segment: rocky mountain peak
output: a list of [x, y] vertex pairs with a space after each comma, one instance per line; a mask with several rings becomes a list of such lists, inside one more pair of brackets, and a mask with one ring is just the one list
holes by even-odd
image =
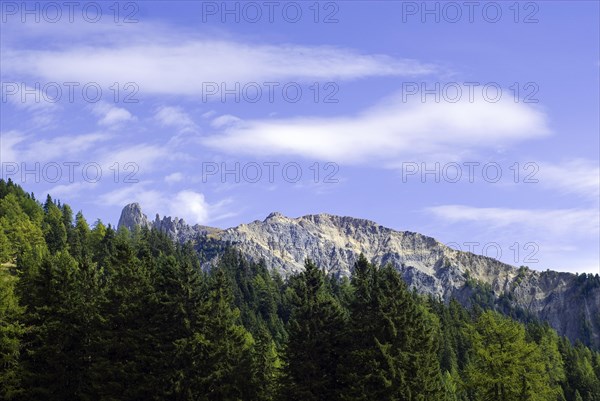
[[[305, 259], [309, 258], [330, 274], [347, 277], [351, 275], [354, 264], [362, 252], [370, 262], [380, 266], [390, 264], [399, 270], [407, 283], [421, 293], [447, 300], [455, 298], [467, 306], [471, 301], [471, 296], [478, 291], [477, 285], [483, 285], [497, 298], [510, 299], [511, 304], [549, 323], [562, 334], [572, 339], [582, 338], [581, 320], [596, 325], [587, 343], [600, 345], [600, 326], [597, 319], [600, 314], [600, 290], [595, 287], [583, 296], [577, 276], [569, 273], [543, 272], [517, 268], [488, 257], [455, 250], [426, 235], [408, 231], [398, 231], [364, 219], [326, 214], [317, 214], [291, 218], [277, 212], [270, 213], [263, 221], [258, 220], [223, 230], [199, 225], [191, 226], [179, 218], [163, 217], [149, 223], [138, 204], [133, 203], [124, 208], [119, 224], [130, 229], [136, 226], [151, 226], [167, 234], [179, 242], [191, 241], [200, 247], [206, 238], [226, 246], [232, 246], [248, 259], [255, 262], [264, 261], [269, 268], [285, 276], [302, 271]], [[208, 260], [203, 261], [205, 267], [215, 264], [220, 256], [213, 252]]]
[[205, 235], [208, 233], [219, 233], [221, 230], [217, 228], [197, 225], [191, 226], [187, 224], [183, 218], [167, 216], [162, 217], [157, 213], [153, 221], [148, 220], [147, 216], [143, 213], [139, 203], [132, 203], [125, 206], [122, 211], [118, 224], [118, 228], [123, 227], [132, 230], [136, 227], [141, 227], [154, 228], [169, 235], [173, 239], [180, 242], [184, 242], [195, 239], [199, 235]]
[[279, 212], [272, 212], [266, 217], [264, 221], [267, 222], [267, 221], [284, 219], [288, 218], [281, 213]]
[[118, 224], [118, 228], [123, 227], [132, 230], [136, 227], [152, 227], [146, 215], [142, 211], [141, 206], [137, 203], [132, 203], [125, 206], [122, 211]]

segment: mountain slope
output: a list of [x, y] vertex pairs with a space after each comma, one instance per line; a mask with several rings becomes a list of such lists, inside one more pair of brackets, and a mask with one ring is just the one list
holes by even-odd
[[272, 213], [263, 221], [258, 221], [223, 230], [199, 225], [189, 226], [181, 219], [157, 216], [151, 223], [136, 204], [130, 204], [123, 209], [119, 225], [131, 229], [137, 226], [155, 227], [181, 242], [190, 241], [200, 242], [206, 238], [232, 245], [249, 259], [256, 261], [264, 259], [268, 268], [275, 269], [285, 276], [303, 269], [304, 260], [308, 257], [329, 273], [339, 276], [349, 276], [354, 263], [362, 252], [372, 263], [380, 265], [391, 263], [401, 272], [406, 282], [421, 293], [434, 295], [445, 300], [456, 298], [465, 305], [473, 304], [476, 294], [483, 291], [493, 305], [524, 314], [530, 314], [546, 321], [560, 333], [574, 340], [578, 339], [596, 347], [600, 347], [600, 277], [548, 271], [538, 272], [523, 268], [519, 269], [491, 258], [455, 250], [429, 237], [414, 232], [396, 231], [367, 220], [323, 214], [289, 218], [279, 213]]

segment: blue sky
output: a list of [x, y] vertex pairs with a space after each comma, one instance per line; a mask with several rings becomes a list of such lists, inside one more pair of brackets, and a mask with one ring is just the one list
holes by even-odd
[[0, 121], [0, 159], [3, 179], [9, 177], [42, 198], [48, 193], [83, 211], [88, 219], [116, 223], [123, 205], [137, 200], [152, 219], [155, 214], [183, 217], [187, 222], [226, 227], [265, 218], [273, 210], [292, 217], [322, 212], [370, 219], [390, 228], [425, 233], [451, 246], [537, 269], [598, 273], [600, 261], [599, 80], [599, 3], [595, 1], [493, 2], [413, 2], [406, 1], [272, 2], [139, 1], [115, 2], [76, 2], [75, 4], [3, 2], [0, 41], [2, 95]]

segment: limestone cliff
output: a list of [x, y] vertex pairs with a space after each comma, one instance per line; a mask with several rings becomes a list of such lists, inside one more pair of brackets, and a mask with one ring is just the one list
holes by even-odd
[[[379, 265], [391, 263], [400, 271], [408, 284], [425, 294], [431, 294], [447, 301], [453, 296], [466, 306], [474, 301], [472, 294], [483, 289], [491, 293], [495, 305], [532, 315], [547, 321], [560, 333], [572, 339], [579, 339], [591, 345], [600, 347], [600, 278], [552, 271], [540, 272], [512, 266], [487, 257], [452, 249], [430, 237], [418, 233], [393, 230], [367, 220], [323, 214], [289, 218], [279, 213], [272, 213], [263, 221], [258, 221], [223, 230], [199, 225], [189, 226], [182, 219], [158, 218], [150, 223], [136, 203], [124, 207], [119, 224], [130, 229], [136, 225], [156, 228], [167, 233], [176, 241], [200, 241], [204, 237], [232, 245], [248, 258], [255, 261], [264, 260], [269, 268], [275, 269], [285, 276], [301, 270], [305, 259], [309, 257], [328, 272], [338, 276], [349, 276], [354, 263], [362, 252], [372, 262]], [[215, 255], [208, 263], [214, 263], [219, 255]]]

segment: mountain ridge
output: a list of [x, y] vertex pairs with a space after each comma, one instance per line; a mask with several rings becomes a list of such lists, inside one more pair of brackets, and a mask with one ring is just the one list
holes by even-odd
[[[390, 263], [399, 270], [407, 283], [421, 293], [447, 300], [455, 298], [465, 306], [473, 305], [473, 296], [484, 287], [493, 295], [494, 302], [520, 310], [546, 321], [560, 333], [574, 340], [579, 340], [600, 347], [600, 278], [553, 271], [540, 272], [525, 268], [518, 268], [489, 257], [453, 249], [428, 236], [415, 232], [394, 230], [370, 220], [322, 213], [290, 218], [278, 212], [270, 213], [266, 218], [224, 229], [199, 225], [189, 226], [183, 219], [157, 216], [153, 222], [144, 215], [139, 204], [131, 204], [124, 207], [118, 226], [132, 230], [137, 226], [159, 229], [178, 242], [192, 241], [199, 246], [208, 239], [232, 246], [250, 260], [257, 262], [264, 260], [266, 266], [286, 276], [302, 271], [305, 258], [310, 258], [328, 273], [340, 277], [350, 277], [352, 267], [362, 252], [372, 263], [379, 265]], [[206, 267], [216, 262], [219, 255], [214, 255], [205, 262]]]

